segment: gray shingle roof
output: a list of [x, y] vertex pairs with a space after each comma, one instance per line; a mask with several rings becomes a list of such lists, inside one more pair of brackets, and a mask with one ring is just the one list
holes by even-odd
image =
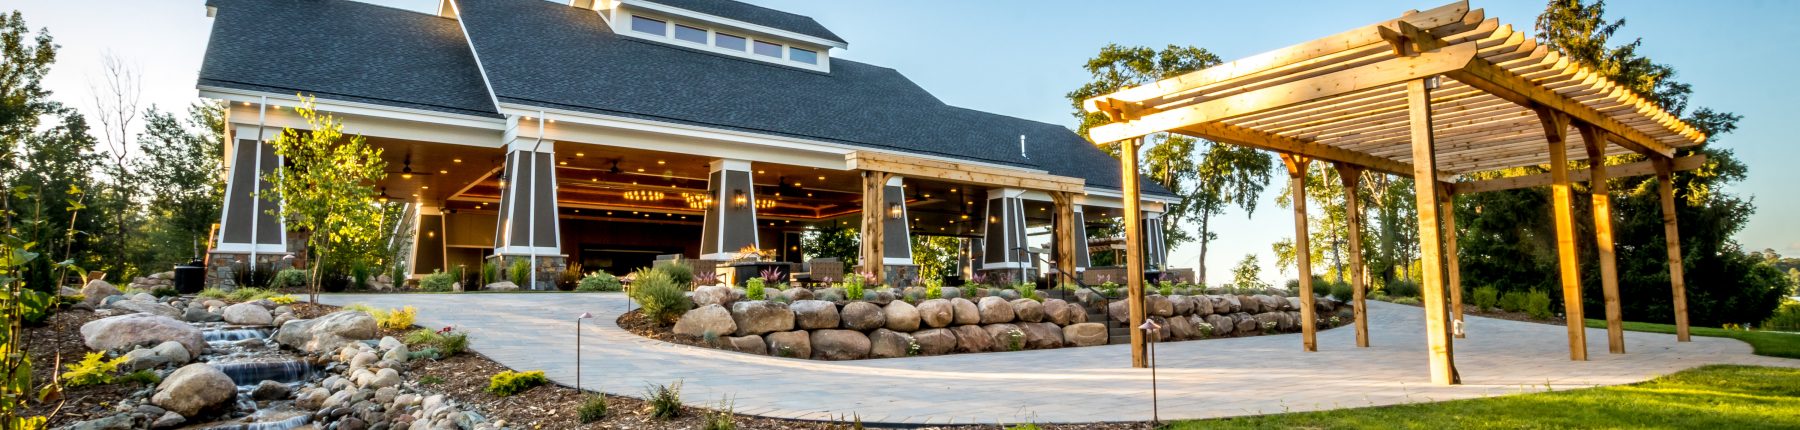
[[648, 0], [648, 2], [674, 7], [783, 30], [846, 44], [847, 42], [810, 17], [731, 0]]
[[499, 117], [456, 20], [352, 1], [322, 0], [263, 1], [259, 0], [210, 0], [207, 5], [217, 7], [213, 29], [199, 76], [199, 85], [286, 94], [305, 93], [325, 98], [477, 116]]
[[[200, 83], [256, 90], [317, 93], [325, 97], [442, 111], [496, 116], [480, 74], [484, 70], [499, 102], [743, 131], [1043, 170], [1056, 175], [1083, 178], [1091, 188], [1118, 190], [1118, 162], [1063, 126], [949, 106], [893, 69], [833, 58], [829, 74], [737, 58], [615, 35], [596, 13], [542, 0], [457, 0], [466, 42], [454, 20], [341, 0], [211, 0], [220, 6]], [[1163, 188], [1146, 182], [1145, 193], [1169, 196]], [[1018, 141], [1026, 135], [1029, 157], [1021, 157]], [[482, 58], [477, 69], [469, 46]]]

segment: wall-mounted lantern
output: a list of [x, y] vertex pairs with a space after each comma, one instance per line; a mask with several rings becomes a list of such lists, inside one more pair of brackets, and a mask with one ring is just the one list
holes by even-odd
[[738, 209], [744, 209], [748, 204], [749, 196], [741, 190], [734, 190], [732, 201], [733, 208]]
[[898, 219], [902, 217], [904, 210], [904, 206], [898, 203], [890, 203], [888, 207], [888, 213], [887, 215], [889, 219]]

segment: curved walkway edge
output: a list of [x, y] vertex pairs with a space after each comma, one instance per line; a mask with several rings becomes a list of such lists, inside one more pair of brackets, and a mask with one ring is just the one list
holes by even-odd
[[[627, 309], [628, 299], [621, 293], [350, 294], [322, 296], [321, 302], [334, 305], [361, 303], [379, 307], [416, 306], [421, 327], [454, 325], [471, 332], [473, 349], [506, 366], [524, 370], [540, 369], [559, 384], [575, 385], [576, 316], [588, 311], [595, 317], [582, 323], [582, 387], [641, 398], [644, 385], [683, 382], [685, 403], [705, 407], [730, 397], [739, 414], [810, 420], [848, 419], [854, 414], [867, 423], [934, 424], [1050, 423], [1148, 421], [1151, 417], [1149, 370], [1129, 368], [1129, 347], [1122, 345], [1063, 349], [832, 362], [759, 356], [673, 344], [640, 337], [618, 327], [614, 321]], [[1456, 339], [1454, 351], [1463, 386], [1435, 386], [1428, 381], [1422, 308], [1370, 301], [1371, 348], [1355, 348], [1353, 331], [1347, 328], [1319, 332], [1317, 353], [1303, 353], [1298, 334], [1177, 342], [1156, 345], [1161, 419], [1193, 419], [1451, 400], [1635, 382], [1705, 364], [1735, 364], [1800, 367], [1800, 360], [1755, 356], [1749, 345], [1734, 339], [1693, 336], [1693, 342], [1677, 343], [1673, 335], [1627, 332], [1627, 354], [1607, 354], [1604, 329], [1588, 329], [1590, 362], [1569, 361], [1565, 327], [1468, 316], [1466, 322], [1467, 339]]]

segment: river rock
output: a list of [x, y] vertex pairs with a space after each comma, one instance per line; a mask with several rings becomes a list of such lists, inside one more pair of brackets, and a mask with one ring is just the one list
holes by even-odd
[[737, 302], [732, 305], [730, 314], [737, 327], [736, 335], [741, 336], [756, 334], [757, 335], [773, 332], [793, 330], [795, 321], [794, 314], [785, 303], [756, 300]]
[[264, 380], [259, 383], [251, 393], [254, 400], [260, 401], [285, 400], [292, 397], [292, 389], [286, 384], [271, 380]]
[[953, 322], [955, 313], [954, 307], [949, 300], [943, 299], [931, 299], [920, 302], [917, 308], [922, 322], [926, 327], [935, 328], [939, 328], [947, 326]]
[[813, 330], [810, 335], [811, 358], [817, 360], [850, 360], [866, 358], [872, 345], [870, 339], [861, 332], [851, 330], [831, 329]]
[[66, 428], [69, 430], [132, 430], [135, 426], [133, 415], [128, 413], [122, 413], [104, 417], [75, 423]]
[[727, 337], [722, 347], [727, 350], [744, 353], [760, 355], [768, 355], [767, 345], [762, 336], [754, 335], [742, 336]]
[[794, 312], [796, 327], [800, 329], [833, 329], [840, 326], [840, 315], [837, 307], [834, 303], [820, 300], [799, 300], [793, 302], [789, 307]]
[[121, 369], [128, 372], [158, 368], [167, 365], [181, 365], [186, 364], [192, 359], [187, 347], [176, 341], [166, 341], [153, 348], [142, 348], [134, 350], [126, 354], [126, 362], [121, 365]]
[[185, 312], [172, 306], [160, 303], [135, 300], [116, 300], [105, 306], [114, 309], [119, 309], [142, 313], [153, 314], [175, 319], [180, 319], [184, 317]]
[[972, 324], [955, 326], [948, 328], [956, 335], [957, 343], [955, 351], [961, 353], [989, 352], [995, 350], [993, 339], [981, 326]]
[[486, 291], [516, 291], [520, 289], [518, 285], [510, 281], [502, 281], [493, 283], [487, 284], [481, 288]]
[[1108, 331], [1104, 324], [1096, 323], [1079, 323], [1062, 327], [1064, 345], [1075, 347], [1104, 345], [1108, 343], [1109, 337]]
[[211, 365], [203, 363], [188, 364], [170, 374], [159, 383], [151, 400], [152, 404], [185, 417], [195, 417], [203, 412], [222, 407], [228, 407], [237, 393], [232, 380], [224, 373]]
[[240, 325], [268, 325], [273, 321], [273, 316], [267, 308], [251, 303], [241, 303], [228, 306], [222, 311], [222, 317], [225, 322]]
[[810, 340], [810, 335], [807, 331], [798, 330], [770, 333], [765, 336], [770, 356], [793, 358], [806, 358], [811, 357], [812, 351]]
[[1026, 348], [1031, 349], [1052, 349], [1062, 347], [1063, 341], [1062, 328], [1053, 324], [1044, 322], [1023, 322], [1018, 324], [1021, 329], [1026, 335]]
[[273, 337], [276, 342], [288, 347], [307, 352], [333, 351], [351, 341], [375, 339], [377, 332], [376, 320], [367, 313], [355, 311], [339, 311], [318, 318], [307, 320], [292, 320], [281, 326]]
[[854, 330], [865, 331], [886, 326], [886, 320], [884, 311], [881, 307], [871, 303], [858, 301], [854, 301], [844, 305], [841, 311], [841, 320], [843, 328]]
[[90, 281], [81, 288], [80, 292], [84, 297], [83, 303], [93, 307], [97, 307], [104, 303], [105, 299], [111, 296], [121, 294], [117, 288], [103, 280], [96, 279]]
[[993, 341], [995, 351], [1013, 351], [1016, 344], [1017, 349], [1023, 349], [1026, 344], [1025, 334], [1017, 325], [1002, 323], [1000, 324], [989, 324], [981, 326]]
[[329, 397], [330, 393], [327, 389], [320, 387], [314, 387], [301, 390], [296, 397], [295, 406], [307, 410], [317, 410], [321, 408], [325, 400]]
[[187, 322], [218, 322], [223, 320], [221, 315], [213, 313], [201, 308], [189, 308], [184, 311], [182, 319]]
[[901, 332], [911, 332], [919, 329], [921, 321], [918, 310], [914, 306], [903, 301], [892, 301], [883, 308], [885, 323], [885, 328]]
[[397, 370], [390, 368], [383, 368], [375, 372], [374, 377], [368, 380], [364, 388], [377, 389], [385, 387], [392, 387], [401, 384], [401, 379]]
[[708, 333], [714, 336], [725, 336], [737, 333], [738, 329], [732, 314], [719, 304], [708, 304], [684, 313], [676, 323], [672, 329], [675, 334], [702, 338], [706, 338]]
[[977, 303], [981, 317], [980, 322], [985, 325], [992, 324], [1001, 324], [1011, 322], [1016, 316], [1013, 306], [1005, 298], [990, 296], [984, 297]]
[[205, 350], [207, 346], [200, 330], [194, 326], [166, 316], [142, 313], [135, 313], [104, 318], [86, 323], [80, 329], [85, 345], [91, 350], [105, 350], [144, 345], [158, 345], [170, 341], [178, 342], [187, 349], [190, 358], [197, 356]]
[[911, 346], [915, 341], [911, 335], [882, 328], [875, 330], [868, 335], [871, 345], [869, 353], [869, 358], [892, 358], [909, 356]]
[[186, 419], [179, 414], [171, 411], [164, 411], [159, 417], [152, 421], [150, 428], [155, 429], [164, 429], [176, 427], [186, 422]]

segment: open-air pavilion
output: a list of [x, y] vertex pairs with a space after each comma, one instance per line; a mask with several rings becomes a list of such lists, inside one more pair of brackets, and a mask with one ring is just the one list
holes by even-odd
[[[1350, 212], [1357, 213], [1356, 181], [1365, 173], [1407, 176], [1415, 181], [1423, 268], [1422, 286], [1431, 380], [1438, 384], [1460, 384], [1453, 359], [1452, 336], [1461, 337], [1462, 308], [1451, 200], [1459, 194], [1543, 186], [1552, 188], [1561, 283], [1571, 360], [1587, 360], [1579, 269], [1569, 183], [1588, 180], [1593, 191], [1594, 222], [1611, 353], [1624, 353], [1606, 179], [1655, 173], [1659, 182], [1679, 340], [1688, 340], [1682, 269], [1670, 176], [1672, 170], [1697, 168], [1704, 159], [1677, 156], [1677, 149], [1703, 144], [1706, 136], [1643, 98], [1512, 27], [1458, 2], [1423, 11], [1410, 11], [1397, 18], [1084, 101], [1086, 110], [1104, 114], [1114, 122], [1090, 130], [1091, 141], [1123, 143], [1123, 171], [1137, 171], [1135, 150], [1144, 135], [1167, 132], [1279, 152], [1292, 180], [1296, 228], [1304, 351], [1316, 351], [1307, 233], [1304, 171], [1309, 162], [1328, 162], [1341, 171]], [[1358, 218], [1351, 216], [1349, 238], [1358, 346], [1368, 347]], [[1548, 174], [1473, 181], [1475, 174], [1519, 167], [1543, 167]], [[1142, 281], [1130, 280], [1131, 325], [1142, 322]], [[1645, 161], [1608, 166], [1604, 157], [1635, 153]], [[1142, 242], [1144, 233], [1127, 220], [1128, 248]], [[1141, 334], [1134, 333], [1134, 364], [1144, 366]], [[1126, 203], [1137, 190], [1136, 177], [1125, 175]], [[1571, 161], [1586, 161], [1584, 170], [1571, 168]]]

